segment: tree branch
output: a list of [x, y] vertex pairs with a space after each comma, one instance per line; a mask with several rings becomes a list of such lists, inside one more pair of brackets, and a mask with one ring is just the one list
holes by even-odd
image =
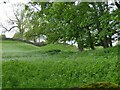
[[8, 17], [10, 21], [14, 24], [14, 22], [17, 22], [17, 20], [12, 20], [12, 19]]
[[115, 4], [120, 10], [120, 3], [119, 3], [115, 0]]
[[36, 6], [35, 8], [35, 4], [34, 6], [30, 1], [29, 4], [38, 11], [40, 11]]
[[8, 30], [5, 26], [1, 25], [0, 26], [6, 30], [6, 31], [10, 31], [14, 28], [19, 26], [13, 26], [9, 29]]

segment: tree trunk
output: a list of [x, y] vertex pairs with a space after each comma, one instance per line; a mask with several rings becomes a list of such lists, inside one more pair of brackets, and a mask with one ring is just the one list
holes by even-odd
[[91, 49], [94, 50], [95, 50], [95, 49], [92, 37], [90, 31], [90, 29], [88, 33], [89, 39], [89, 44]]
[[78, 47], [79, 51], [82, 51], [80, 52], [84, 51], [83, 44], [82, 42], [78, 41], [77, 44], [78, 42]]
[[104, 48], [108, 48], [109, 46], [108, 39], [106, 35], [105, 37], [102, 41], [103, 45]]
[[39, 36], [39, 44], [41, 42], [41, 38]]
[[34, 39], [34, 43], [36, 43], [37, 42], [35, 36]]
[[24, 38], [23, 39], [23, 34], [24, 33], [20, 32], [20, 39], [23, 40]]
[[111, 46], [112, 48], [112, 40], [111, 35], [108, 40], [110, 48]]

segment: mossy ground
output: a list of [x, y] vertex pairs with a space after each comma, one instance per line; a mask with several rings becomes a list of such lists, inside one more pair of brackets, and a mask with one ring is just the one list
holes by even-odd
[[118, 84], [116, 84], [109, 82], [95, 82], [97, 83], [93, 83], [86, 85], [81, 86], [81, 88], [119, 88]]

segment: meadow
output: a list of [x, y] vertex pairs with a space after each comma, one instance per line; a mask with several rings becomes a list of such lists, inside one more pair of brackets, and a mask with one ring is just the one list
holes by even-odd
[[51, 44], [41, 47], [34, 46], [30, 44], [25, 43], [16, 41], [4, 41], [3, 39], [2, 44], [2, 87], [5, 88], [63, 88], [80, 87], [83, 85], [98, 82], [111, 82], [117, 84], [119, 83], [118, 74], [118, 46], [113, 47], [105, 49], [101, 48], [96, 48], [96, 50], [87, 50], [83, 52], [79, 52], [77, 48], [76, 47], [71, 45], [55, 44]]

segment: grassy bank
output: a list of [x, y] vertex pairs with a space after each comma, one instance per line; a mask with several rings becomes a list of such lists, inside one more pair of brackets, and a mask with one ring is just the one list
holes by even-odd
[[4, 88], [9, 88], [13, 87], [18, 88], [38, 88], [43, 87], [43, 88], [47, 87], [48, 88], [53, 87], [51, 88], [58, 87], [56, 88], [67, 87], [79, 87], [83, 85], [92, 83], [97, 82], [107, 82], [118, 83], [118, 46], [106, 49], [102, 49], [92, 50], [82, 52], [82, 53], [78, 51], [76, 47], [67, 45], [57, 44], [52, 44], [42, 47], [38, 47], [28, 44], [20, 42], [14, 41], [3, 41], [3, 48], [2, 46], [3, 52], [3, 59], [2, 63], [3, 75], [3, 83], [2, 83]]

